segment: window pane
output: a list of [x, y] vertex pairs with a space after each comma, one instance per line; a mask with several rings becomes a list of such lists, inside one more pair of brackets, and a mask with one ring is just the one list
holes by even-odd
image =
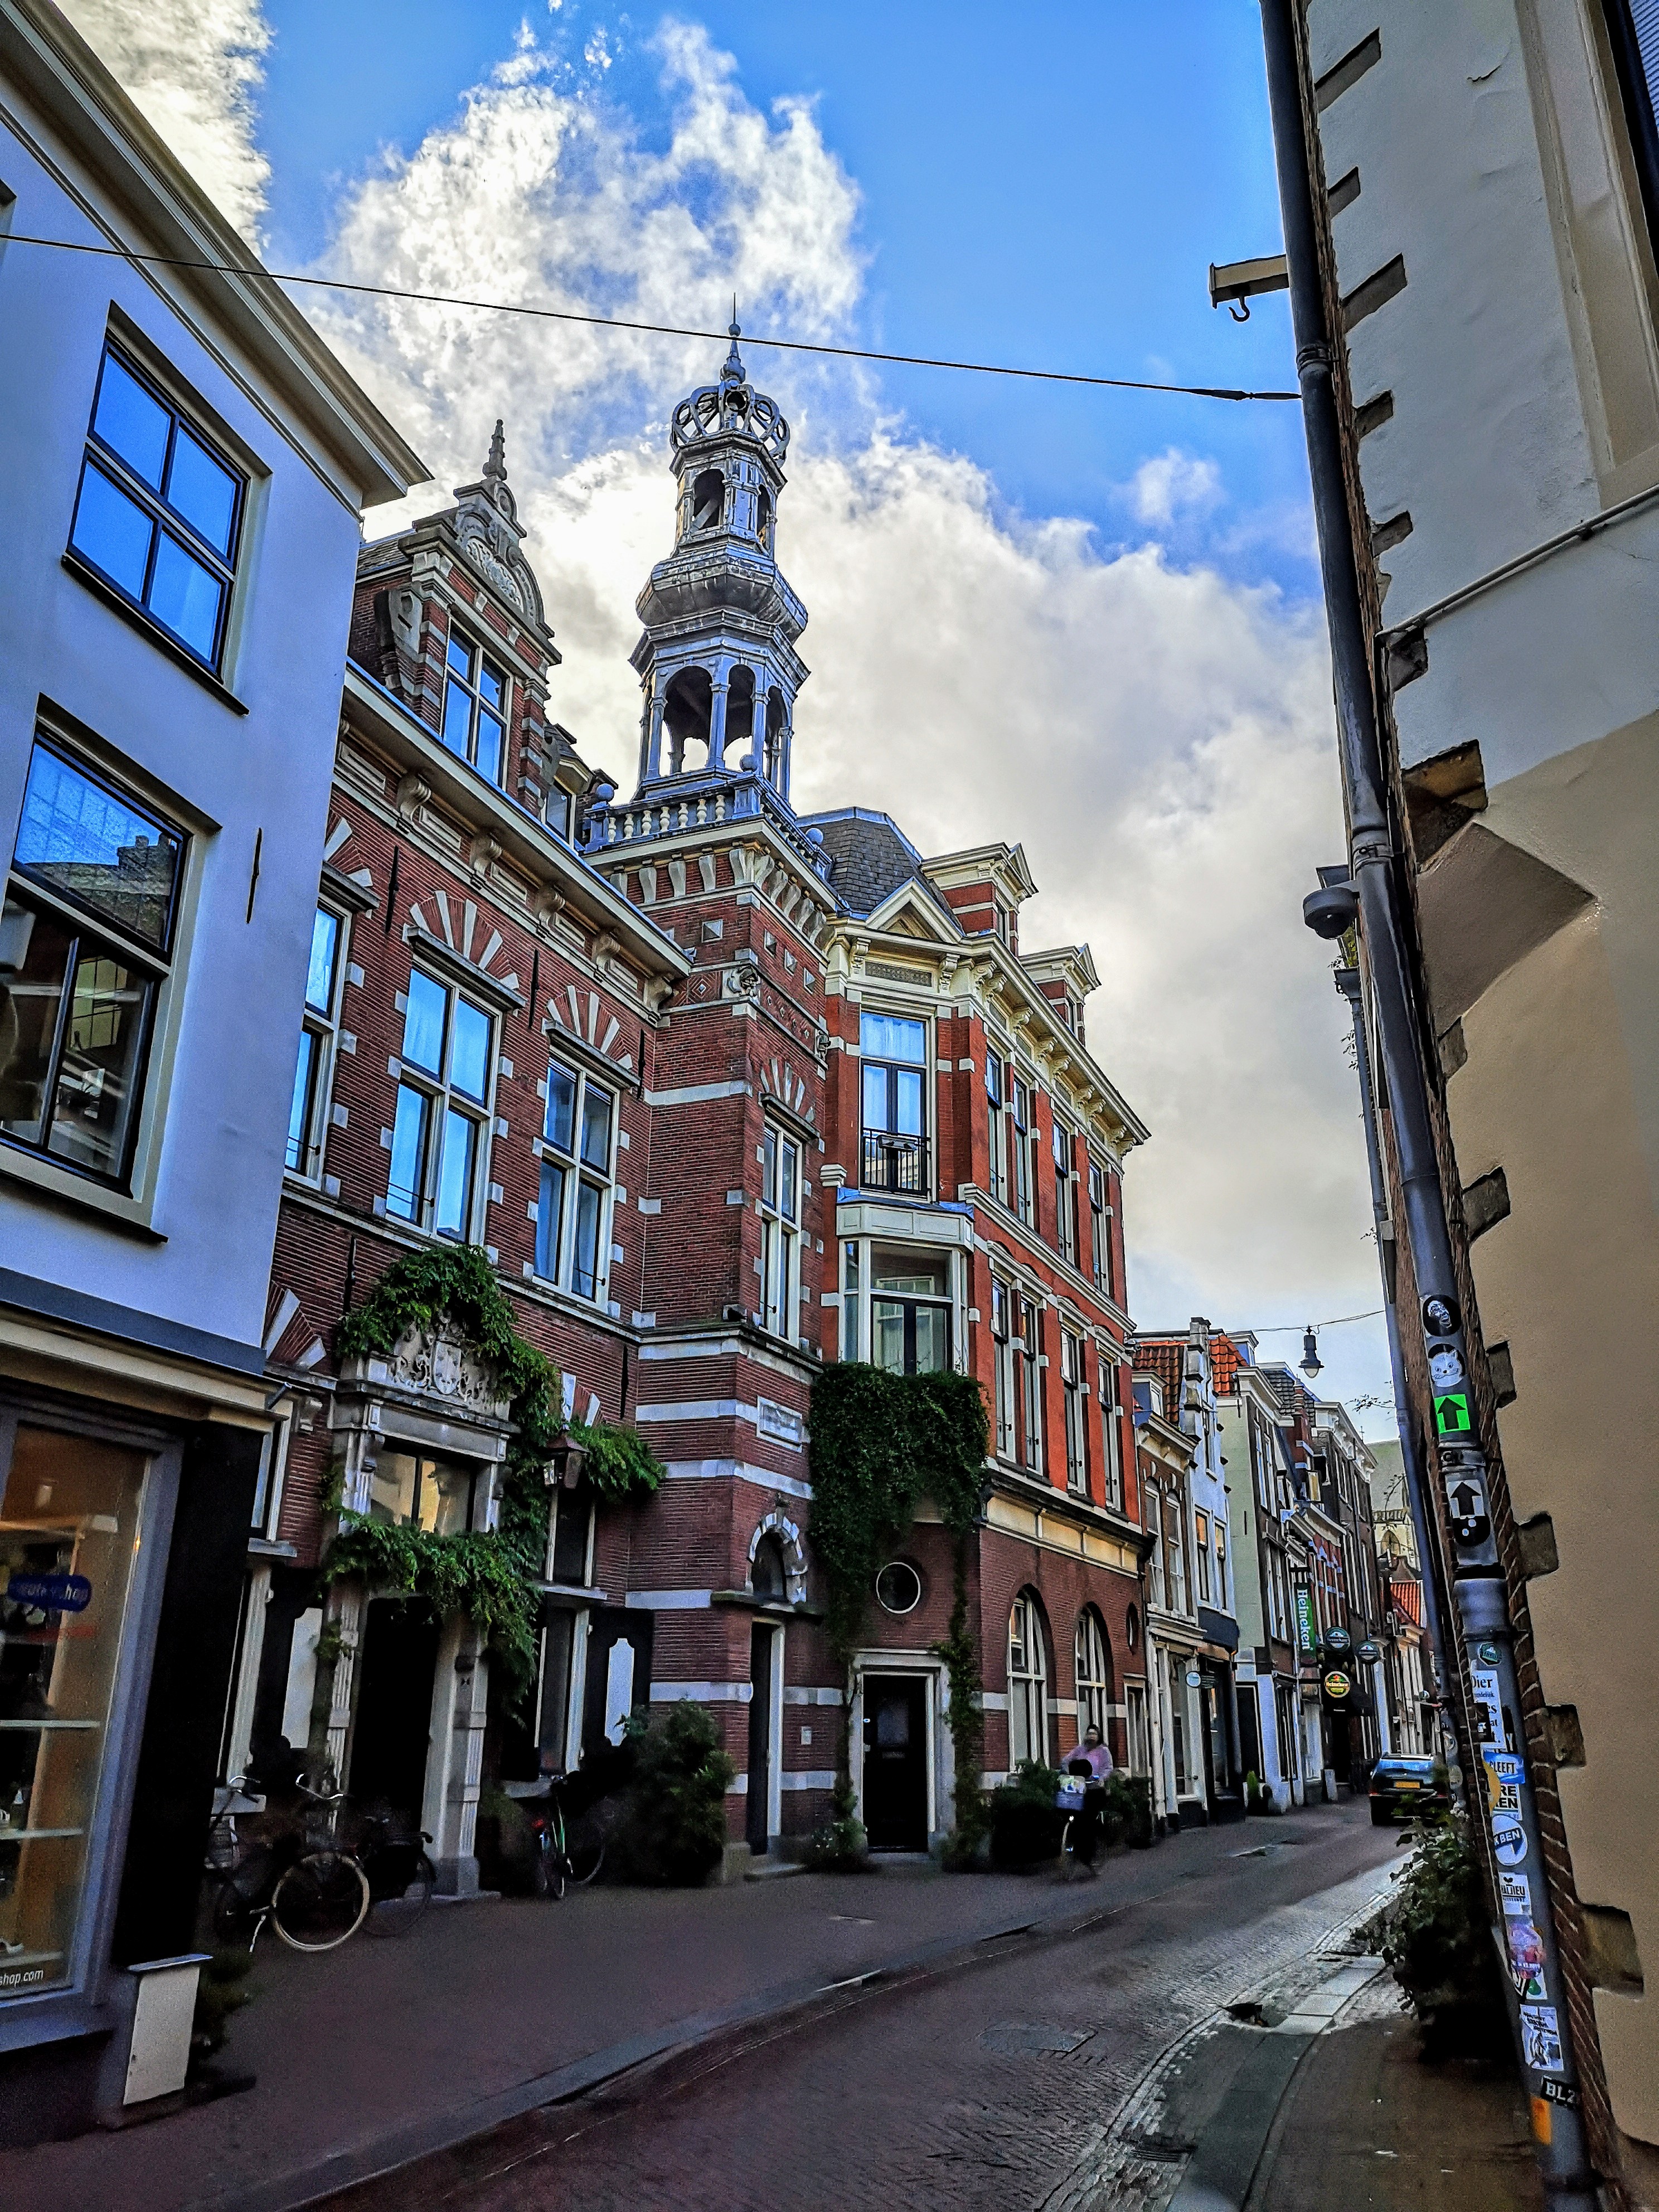
[[416, 1513], [418, 1483], [418, 1463], [413, 1455], [382, 1449], [378, 1453], [370, 1480], [369, 1517], [374, 1521], [396, 1525], [411, 1522]]
[[574, 1249], [572, 1271], [572, 1288], [580, 1296], [592, 1298], [597, 1296], [599, 1283], [599, 1234], [602, 1210], [602, 1194], [597, 1186], [584, 1182], [580, 1185], [577, 1194]]
[[387, 1211], [401, 1218], [417, 1221], [421, 1208], [421, 1189], [429, 1105], [425, 1095], [407, 1085], [398, 1086], [387, 1199]]
[[434, 1231], [465, 1238], [470, 1225], [477, 1125], [468, 1116], [451, 1109], [447, 1112], [434, 1221]]
[[169, 502], [222, 556], [229, 556], [236, 507], [238, 482], [181, 422], [177, 434], [167, 495]]
[[115, 356], [105, 356], [94, 423], [95, 432], [152, 489], [161, 490], [171, 418], [169, 413]]
[[879, 1290], [943, 1297], [947, 1291], [946, 1261], [927, 1254], [877, 1248], [872, 1255], [873, 1285]]
[[471, 679], [473, 655], [471, 647], [458, 634], [452, 630], [447, 640], [447, 656], [448, 666], [458, 675], [470, 683]]
[[792, 1142], [786, 1140], [781, 1144], [780, 1200], [781, 1212], [787, 1219], [793, 1222], [796, 1219], [798, 1209], [799, 1165], [799, 1147]]
[[408, 993], [402, 1059], [435, 1075], [441, 1073], [447, 994], [442, 987], [417, 969], [412, 972]]
[[576, 1079], [572, 1073], [556, 1062], [550, 1064], [547, 1079], [548, 1094], [545, 1133], [547, 1141], [568, 1154], [574, 1149]]
[[889, 1072], [886, 1068], [865, 1063], [862, 1073], [863, 1125], [866, 1129], [883, 1130], [888, 1127]]
[[860, 1048], [865, 1056], [926, 1065], [926, 1027], [923, 1022], [891, 1016], [866, 1012], [860, 1016]]
[[764, 1132], [763, 1149], [763, 1173], [762, 1201], [768, 1207], [775, 1207], [778, 1203], [777, 1176], [778, 1162], [778, 1144], [775, 1132], [769, 1126]]
[[451, 1050], [450, 1080], [453, 1086], [482, 1103], [488, 1096], [492, 1023], [487, 1014], [463, 999], [458, 999], [455, 1005]]
[[149, 514], [89, 460], [84, 465], [70, 544], [135, 599], [142, 600], [154, 525]]
[[325, 1015], [331, 1010], [336, 957], [339, 933], [338, 919], [331, 913], [319, 907], [314, 917], [306, 992], [306, 1003]]
[[447, 682], [442, 735], [444, 744], [463, 759], [468, 757], [472, 702], [470, 695], [452, 679]]
[[612, 1102], [610, 1094], [589, 1083], [585, 1090], [582, 1109], [581, 1157], [585, 1164], [604, 1170], [609, 1169]]
[[66, 1032], [60, 1055], [48, 1149], [52, 1153], [105, 1177], [118, 1175], [124, 1165], [127, 1134], [135, 1099], [151, 983], [90, 939], [82, 939], [79, 948]]
[[[430, 1510], [434, 1532], [441, 1535], [462, 1533], [470, 1526], [475, 1476], [471, 1469], [440, 1462], [424, 1464], [422, 1508]], [[429, 1490], [432, 1497], [429, 1509], [425, 1493]]]
[[215, 657], [223, 587], [218, 578], [164, 530], [158, 544], [149, 600], [149, 610], [204, 660], [210, 662]]
[[905, 1307], [900, 1303], [877, 1298], [872, 1304], [872, 1358], [874, 1364], [892, 1373], [905, 1372], [904, 1325]]
[[923, 1078], [919, 1071], [899, 1069], [896, 1073], [896, 1109], [895, 1125], [897, 1133], [918, 1137], [923, 1131]]
[[916, 1373], [944, 1371], [950, 1364], [949, 1309], [942, 1306], [920, 1305], [915, 1310]]
[[14, 900], [7, 900], [0, 923], [0, 1129], [25, 1143], [39, 1144], [43, 1133], [52, 1060], [74, 939], [71, 931], [53, 917], [38, 914]]
[[301, 1030], [291, 1103], [284, 1164], [291, 1171], [305, 1174], [308, 1169], [308, 1135], [314, 1074], [318, 1059], [319, 1042], [314, 1031]]
[[505, 680], [501, 672], [486, 660], [482, 663], [478, 681], [481, 697], [486, 704], [498, 710], [504, 705]]
[[36, 744], [32, 757], [17, 839], [16, 862], [76, 902], [85, 904], [147, 944], [165, 947], [183, 841], [155, 817], [143, 813], [44, 746]]
[[504, 760], [504, 733], [501, 723], [494, 716], [481, 710], [478, 715], [476, 764], [480, 774], [493, 783], [501, 783]]
[[537, 1225], [536, 1268], [538, 1273], [550, 1280], [557, 1279], [567, 1170], [555, 1163], [544, 1160], [542, 1164]]

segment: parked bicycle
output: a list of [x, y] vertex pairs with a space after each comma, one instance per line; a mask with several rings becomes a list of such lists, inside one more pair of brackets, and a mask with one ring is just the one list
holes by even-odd
[[591, 1808], [567, 1817], [561, 1794], [569, 1778], [558, 1773], [547, 1778], [545, 1798], [531, 1799], [526, 1804], [534, 1844], [532, 1877], [537, 1895], [562, 1900], [569, 1887], [589, 1885], [598, 1875], [605, 1859], [605, 1836]]
[[[389, 1813], [363, 1816], [366, 1840], [360, 1853], [340, 1842], [339, 1823], [346, 1796], [326, 1771], [316, 1787], [301, 1774], [296, 1786], [309, 1802], [300, 1831], [243, 1845], [236, 1829], [237, 1812], [254, 1809], [252, 1800], [233, 1801], [210, 1831], [208, 1867], [222, 1876], [213, 1909], [214, 1934], [227, 1945], [246, 1936], [251, 1952], [268, 1920], [288, 1947], [303, 1952], [325, 1952], [346, 1942], [367, 1920], [376, 1933], [406, 1935], [422, 1917], [435, 1888], [435, 1872], [422, 1846], [428, 1838], [394, 1835]], [[243, 1777], [231, 1787], [241, 1797]]]

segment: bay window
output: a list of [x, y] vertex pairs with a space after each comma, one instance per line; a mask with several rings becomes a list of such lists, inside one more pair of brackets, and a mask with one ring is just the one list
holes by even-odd
[[861, 1184], [864, 1188], [927, 1196], [930, 1189], [927, 1165], [926, 1103], [928, 1045], [927, 1024], [920, 1020], [866, 1012], [860, 1017], [862, 1129]]
[[876, 1246], [872, 1250], [872, 1362], [890, 1372], [912, 1374], [948, 1370], [951, 1361], [949, 1261], [945, 1255]]
[[769, 1332], [793, 1342], [798, 1333], [798, 1308], [800, 1284], [800, 1149], [798, 1141], [768, 1123], [764, 1131], [763, 1183], [761, 1194], [763, 1305], [763, 1325]]
[[392, 1216], [462, 1242], [471, 1240], [479, 1208], [480, 1169], [486, 1148], [494, 1060], [494, 1023], [490, 1015], [455, 990], [416, 968], [408, 990], [386, 1211]]
[[284, 1163], [289, 1172], [312, 1180], [320, 1172], [328, 1103], [328, 1092], [343, 981], [346, 926], [341, 916], [320, 904], [314, 915], [304, 1000], [301, 1030], [290, 1103]]
[[556, 1060], [550, 1062], [537, 1219], [537, 1273], [586, 1300], [604, 1303], [608, 1274], [609, 1233], [617, 1116], [615, 1094], [579, 1070]]

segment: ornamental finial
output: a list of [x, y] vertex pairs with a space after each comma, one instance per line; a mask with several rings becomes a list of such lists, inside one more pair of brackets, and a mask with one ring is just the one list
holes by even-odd
[[484, 481], [489, 483], [505, 483], [507, 474], [504, 446], [504, 423], [499, 417], [495, 424], [487, 459], [483, 473]]

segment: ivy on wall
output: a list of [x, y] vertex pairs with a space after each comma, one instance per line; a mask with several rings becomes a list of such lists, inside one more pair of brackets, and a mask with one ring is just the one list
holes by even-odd
[[[979, 1509], [989, 1435], [984, 1396], [975, 1378], [955, 1371], [901, 1376], [862, 1363], [843, 1363], [823, 1369], [812, 1389], [809, 1459], [813, 1492], [810, 1540], [827, 1585], [826, 1626], [838, 1661], [848, 1669], [860, 1637], [877, 1572], [913, 1525], [919, 1501], [930, 1498], [956, 1545], [954, 1599], [947, 1638], [936, 1648], [947, 1664], [951, 1683], [949, 1720], [956, 1754], [957, 1832], [959, 1846], [971, 1856], [983, 1833], [981, 1685], [978, 1653], [968, 1621], [967, 1546]], [[843, 1730], [839, 1766], [845, 1778], [851, 1752]]]

